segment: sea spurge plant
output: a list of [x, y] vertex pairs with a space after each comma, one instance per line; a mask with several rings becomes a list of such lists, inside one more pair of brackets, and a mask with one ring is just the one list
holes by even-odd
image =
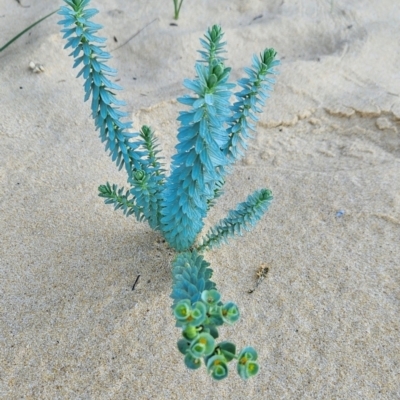
[[[177, 346], [188, 368], [197, 369], [204, 363], [210, 375], [218, 381], [228, 375], [228, 365], [233, 359], [238, 360], [237, 371], [244, 380], [258, 373], [257, 352], [251, 347], [247, 347], [236, 356], [236, 345], [226, 341], [215, 343], [219, 336], [218, 327], [237, 322], [240, 315], [237, 305], [232, 302], [224, 303], [212, 279], [212, 271], [204, 257], [204, 252], [253, 227], [267, 210], [272, 199], [271, 191], [266, 189], [257, 190], [233, 210], [199, 241], [199, 235], [204, 225], [204, 219], [218, 197], [222, 195], [227, 173], [232, 172], [232, 163], [242, 157], [257, 121], [256, 113], [260, 113], [274, 82], [275, 67], [279, 62], [275, 60], [276, 52], [272, 49], [266, 49], [258, 56], [254, 56], [251, 68], [245, 69], [247, 76], [238, 81], [241, 90], [232, 92], [236, 84], [229, 82], [231, 68], [226, 67], [224, 35], [221, 28], [215, 25], [207, 31], [201, 42], [200, 59], [195, 65], [196, 76], [182, 83], [191, 93], [177, 99], [188, 109], [180, 112], [177, 138], [176, 153], [172, 158], [170, 174], [164, 170], [155, 134], [150, 127], [144, 126], [137, 132], [131, 132], [133, 124], [125, 120], [127, 113], [121, 108], [126, 104], [115, 95], [121, 88], [112, 81], [117, 72], [107, 64], [111, 56], [105, 49], [105, 39], [96, 35], [101, 26], [91, 21], [97, 10], [88, 6], [91, 0], [64, 0], [65, 6], [60, 8], [62, 31], [74, 58], [74, 67], [81, 67], [78, 75], [84, 78], [85, 101], [90, 99], [92, 116], [106, 150], [118, 167], [127, 170], [128, 190], [108, 183], [99, 186], [99, 195], [116, 209], [121, 209], [126, 216], [134, 215], [138, 221], [147, 221], [151, 228], [157, 230], [177, 253], [172, 264], [172, 308], [177, 327], [183, 330]], [[232, 96], [237, 99], [231, 104]]]
[[[227, 160], [221, 149], [227, 145], [227, 134], [225, 125], [230, 115], [230, 106], [229, 99], [233, 93], [229, 90], [235, 86], [227, 82], [230, 69], [224, 68], [217, 58], [210, 56], [209, 60], [196, 64], [197, 79], [193, 80], [184, 80], [184, 86], [193, 91], [195, 96], [187, 96], [177, 99], [182, 103], [193, 107], [190, 111], [181, 112], [178, 120], [182, 124], [178, 130], [178, 138], [177, 153], [172, 159], [172, 171], [166, 182], [165, 199], [162, 205], [162, 230], [168, 242], [179, 251], [187, 250], [193, 243], [204, 224], [203, 220], [208, 210], [208, 201], [213, 198], [216, 185], [223, 177], [223, 167], [227, 165]], [[217, 35], [218, 30], [215, 26], [210, 33], [210, 38]], [[219, 52], [214, 48], [215, 53]]]

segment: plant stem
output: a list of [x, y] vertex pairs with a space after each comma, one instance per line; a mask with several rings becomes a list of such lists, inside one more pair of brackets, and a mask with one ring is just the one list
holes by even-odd
[[183, 2], [183, 0], [180, 1], [178, 6], [178, 1], [180, 0], [173, 0], [174, 4], [174, 18], [176, 21], [179, 17], [179, 13]]
[[0, 52], [2, 52], [4, 50], [21, 36], [35, 26], [58, 11], [58, 9], [54, 11], [45, 16], [28, 27], [21, 32], [13, 38], [2, 47], [0, 48]]

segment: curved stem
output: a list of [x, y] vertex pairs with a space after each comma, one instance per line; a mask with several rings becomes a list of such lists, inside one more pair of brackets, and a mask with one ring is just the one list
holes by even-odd
[[54, 11], [45, 16], [28, 27], [21, 32], [13, 38], [2, 47], [0, 48], [0, 52], [2, 52], [4, 50], [21, 36], [28, 31], [41, 22], [47, 18], [54, 14], [58, 11], [58, 9]]

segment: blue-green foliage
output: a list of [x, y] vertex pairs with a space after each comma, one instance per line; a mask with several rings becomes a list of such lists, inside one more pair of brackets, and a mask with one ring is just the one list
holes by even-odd
[[219, 27], [215, 26], [206, 33], [206, 40], [201, 41], [204, 49], [201, 53], [203, 60], [195, 65], [197, 76], [196, 80], [184, 80], [184, 86], [195, 93], [191, 96], [185, 96], [178, 99], [181, 103], [191, 106], [191, 110], [181, 112], [178, 118], [181, 124], [178, 133], [177, 153], [172, 159], [172, 167], [171, 174], [167, 180], [162, 212], [163, 216], [161, 220], [163, 233], [170, 244], [179, 251], [187, 250], [192, 244], [203, 226], [203, 219], [206, 215], [208, 208], [208, 200], [214, 198], [214, 190], [217, 182], [221, 181], [223, 169], [227, 164], [227, 159], [221, 149], [227, 145], [229, 139], [225, 125], [230, 117], [229, 101], [233, 84], [228, 83], [230, 68], [225, 68], [219, 55], [223, 51], [222, 32]]
[[242, 150], [247, 150], [247, 141], [251, 136], [249, 130], [255, 130], [255, 123], [259, 120], [255, 114], [263, 112], [260, 106], [264, 106], [266, 100], [269, 96], [268, 91], [272, 91], [272, 86], [276, 81], [268, 75], [276, 74], [275, 66], [279, 65], [279, 61], [275, 59], [276, 53], [274, 49], [265, 49], [258, 59], [254, 54], [252, 68], [245, 68], [248, 77], [240, 79], [238, 83], [243, 89], [234, 95], [239, 99], [232, 107], [232, 116], [229, 121], [229, 129], [228, 127], [229, 140], [224, 149], [230, 163], [240, 159], [244, 154]]
[[62, 6], [58, 13], [65, 18], [57, 23], [63, 25], [63, 38], [67, 38], [67, 43], [64, 48], [73, 48], [71, 55], [75, 58], [74, 68], [82, 64], [78, 77], [82, 75], [85, 80], [84, 86], [85, 90], [85, 102], [92, 96], [92, 115], [95, 120], [96, 128], [100, 130], [101, 141], [106, 142], [106, 150], [109, 150], [113, 161], [121, 168], [124, 164], [130, 177], [133, 169], [140, 167], [140, 155], [136, 152], [138, 144], [129, 140], [139, 135], [126, 131], [132, 126], [132, 122], [122, 122], [122, 118], [129, 115], [119, 108], [126, 104], [116, 98], [114, 91], [122, 88], [109, 80], [107, 76], [115, 76], [117, 71], [106, 64], [106, 60], [111, 58], [110, 54], [104, 50], [104, 43], [106, 39], [95, 35], [102, 26], [89, 21], [99, 11], [95, 9], [85, 9], [90, 0], [64, 0], [70, 7]]
[[216, 199], [218, 199], [223, 193], [223, 185], [225, 184], [225, 180], [221, 180], [215, 183], [215, 184], [213, 197], [207, 200], [208, 212], [212, 206], [213, 207], [216, 203]]
[[92, 114], [101, 139], [116, 165], [127, 170], [129, 190], [108, 184], [99, 186], [99, 195], [116, 209], [120, 209], [128, 216], [133, 214], [140, 221], [147, 221], [152, 228], [160, 232], [171, 247], [178, 251], [172, 267], [173, 287], [171, 294], [176, 325], [182, 329], [182, 338], [177, 342], [187, 368], [198, 369], [203, 362], [209, 374], [218, 381], [228, 375], [228, 362], [238, 359], [237, 371], [244, 380], [258, 373], [257, 352], [251, 347], [246, 347], [236, 356], [236, 346], [230, 342], [215, 342], [219, 335], [217, 327], [226, 324], [230, 325], [238, 321], [240, 314], [237, 305], [231, 302], [223, 303], [215, 284], [211, 280], [212, 270], [199, 252], [219, 245], [230, 237], [248, 230], [258, 222], [267, 209], [272, 199], [271, 191], [264, 189], [260, 190], [251, 195], [215, 227], [209, 231], [198, 246], [194, 245], [208, 211], [222, 193], [226, 174], [232, 171], [232, 163], [241, 157], [257, 121], [256, 113], [260, 113], [274, 81], [271, 77], [278, 62], [274, 49], [266, 49], [258, 57], [254, 56], [252, 67], [245, 70], [248, 77], [238, 80], [241, 90], [235, 94], [237, 100], [232, 106], [230, 102], [235, 84], [228, 82], [231, 69], [225, 66], [223, 32], [217, 24], [208, 30], [201, 42], [200, 60], [195, 64], [196, 77], [192, 80], [184, 80], [184, 86], [193, 93], [179, 98], [179, 102], [190, 107], [179, 115], [178, 141], [169, 176], [165, 175], [154, 133], [150, 127], [143, 126], [139, 132], [130, 132], [133, 123], [122, 121], [128, 115], [120, 108], [126, 104], [117, 98], [115, 92], [121, 88], [109, 79], [117, 72], [106, 64], [111, 57], [105, 49], [105, 39], [96, 35], [101, 26], [89, 20], [99, 11], [87, 8], [91, 0], [63, 0], [67, 5], [60, 8], [62, 31], [75, 60], [74, 67], [82, 66], [78, 75], [84, 77], [85, 101], [91, 99]]
[[200, 300], [202, 292], [205, 290], [210, 290], [215, 288], [215, 283], [211, 281], [213, 271], [209, 266], [210, 264], [204, 260], [202, 256], [193, 251], [194, 252], [186, 252], [178, 254], [172, 266], [173, 286], [171, 297], [174, 300], [173, 307], [181, 300], [189, 299], [192, 304]]
[[163, 177], [159, 170], [160, 166], [155, 160], [153, 132], [147, 127], [143, 127], [141, 133], [132, 133], [127, 130], [132, 127], [132, 122], [125, 122], [121, 120], [129, 115], [119, 108], [126, 103], [116, 98], [115, 91], [123, 88], [110, 81], [108, 77], [116, 75], [116, 70], [107, 65], [106, 61], [111, 58], [110, 54], [104, 50], [104, 43], [106, 39], [95, 35], [102, 26], [89, 21], [93, 16], [99, 12], [95, 9], [85, 9], [90, 0], [65, 0], [69, 7], [62, 6], [58, 13], [65, 18], [57, 23], [65, 26], [62, 30], [67, 41], [65, 48], [71, 47], [73, 50], [71, 54], [75, 59], [73, 67], [83, 65], [77, 77], [84, 75], [85, 101], [91, 99], [92, 116], [99, 131], [101, 140], [106, 143], [106, 149], [119, 168], [125, 167], [131, 187], [130, 193], [134, 196], [136, 204], [152, 228], [157, 229], [159, 225], [159, 209], [160, 193], [163, 182]]
[[143, 213], [151, 228], [156, 229], [160, 229], [160, 213], [162, 197], [162, 192], [165, 179], [164, 171], [161, 164], [160, 159], [157, 155], [159, 152], [157, 142], [152, 130], [148, 126], [143, 126], [139, 135], [141, 139], [138, 143], [140, 144], [146, 163], [141, 168], [133, 172], [133, 186], [130, 192], [143, 209]]
[[108, 183], [105, 185], [100, 185], [98, 189], [99, 191], [99, 196], [105, 198], [105, 204], [113, 204], [115, 210], [119, 209], [123, 210], [124, 215], [128, 216], [134, 214], [139, 222], [145, 219], [142, 208], [138, 207], [136, 203], [135, 204], [135, 199], [131, 196], [129, 191], [124, 192], [124, 188], [119, 188], [114, 183], [112, 186]]
[[200, 251], [218, 246], [222, 243], [226, 242], [228, 238], [237, 235], [242, 235], [243, 230], [250, 230], [260, 219], [267, 210], [273, 198], [270, 190], [262, 189], [254, 193], [247, 198], [246, 202], [240, 203], [235, 210], [231, 210], [226, 218], [222, 220], [214, 227], [210, 229], [210, 230], [202, 240], [202, 244], [196, 248]]

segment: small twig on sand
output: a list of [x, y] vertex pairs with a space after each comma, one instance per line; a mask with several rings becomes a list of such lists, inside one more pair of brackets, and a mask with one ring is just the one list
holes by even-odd
[[268, 266], [265, 264], [261, 264], [257, 272], [257, 279], [258, 277], [256, 284], [254, 288], [249, 290], [248, 293], [253, 293], [258, 286], [261, 282], [266, 277], [269, 270]]
[[135, 287], [139, 280], [140, 276], [141, 275], [138, 275], [132, 287], [132, 292], [135, 288]]

